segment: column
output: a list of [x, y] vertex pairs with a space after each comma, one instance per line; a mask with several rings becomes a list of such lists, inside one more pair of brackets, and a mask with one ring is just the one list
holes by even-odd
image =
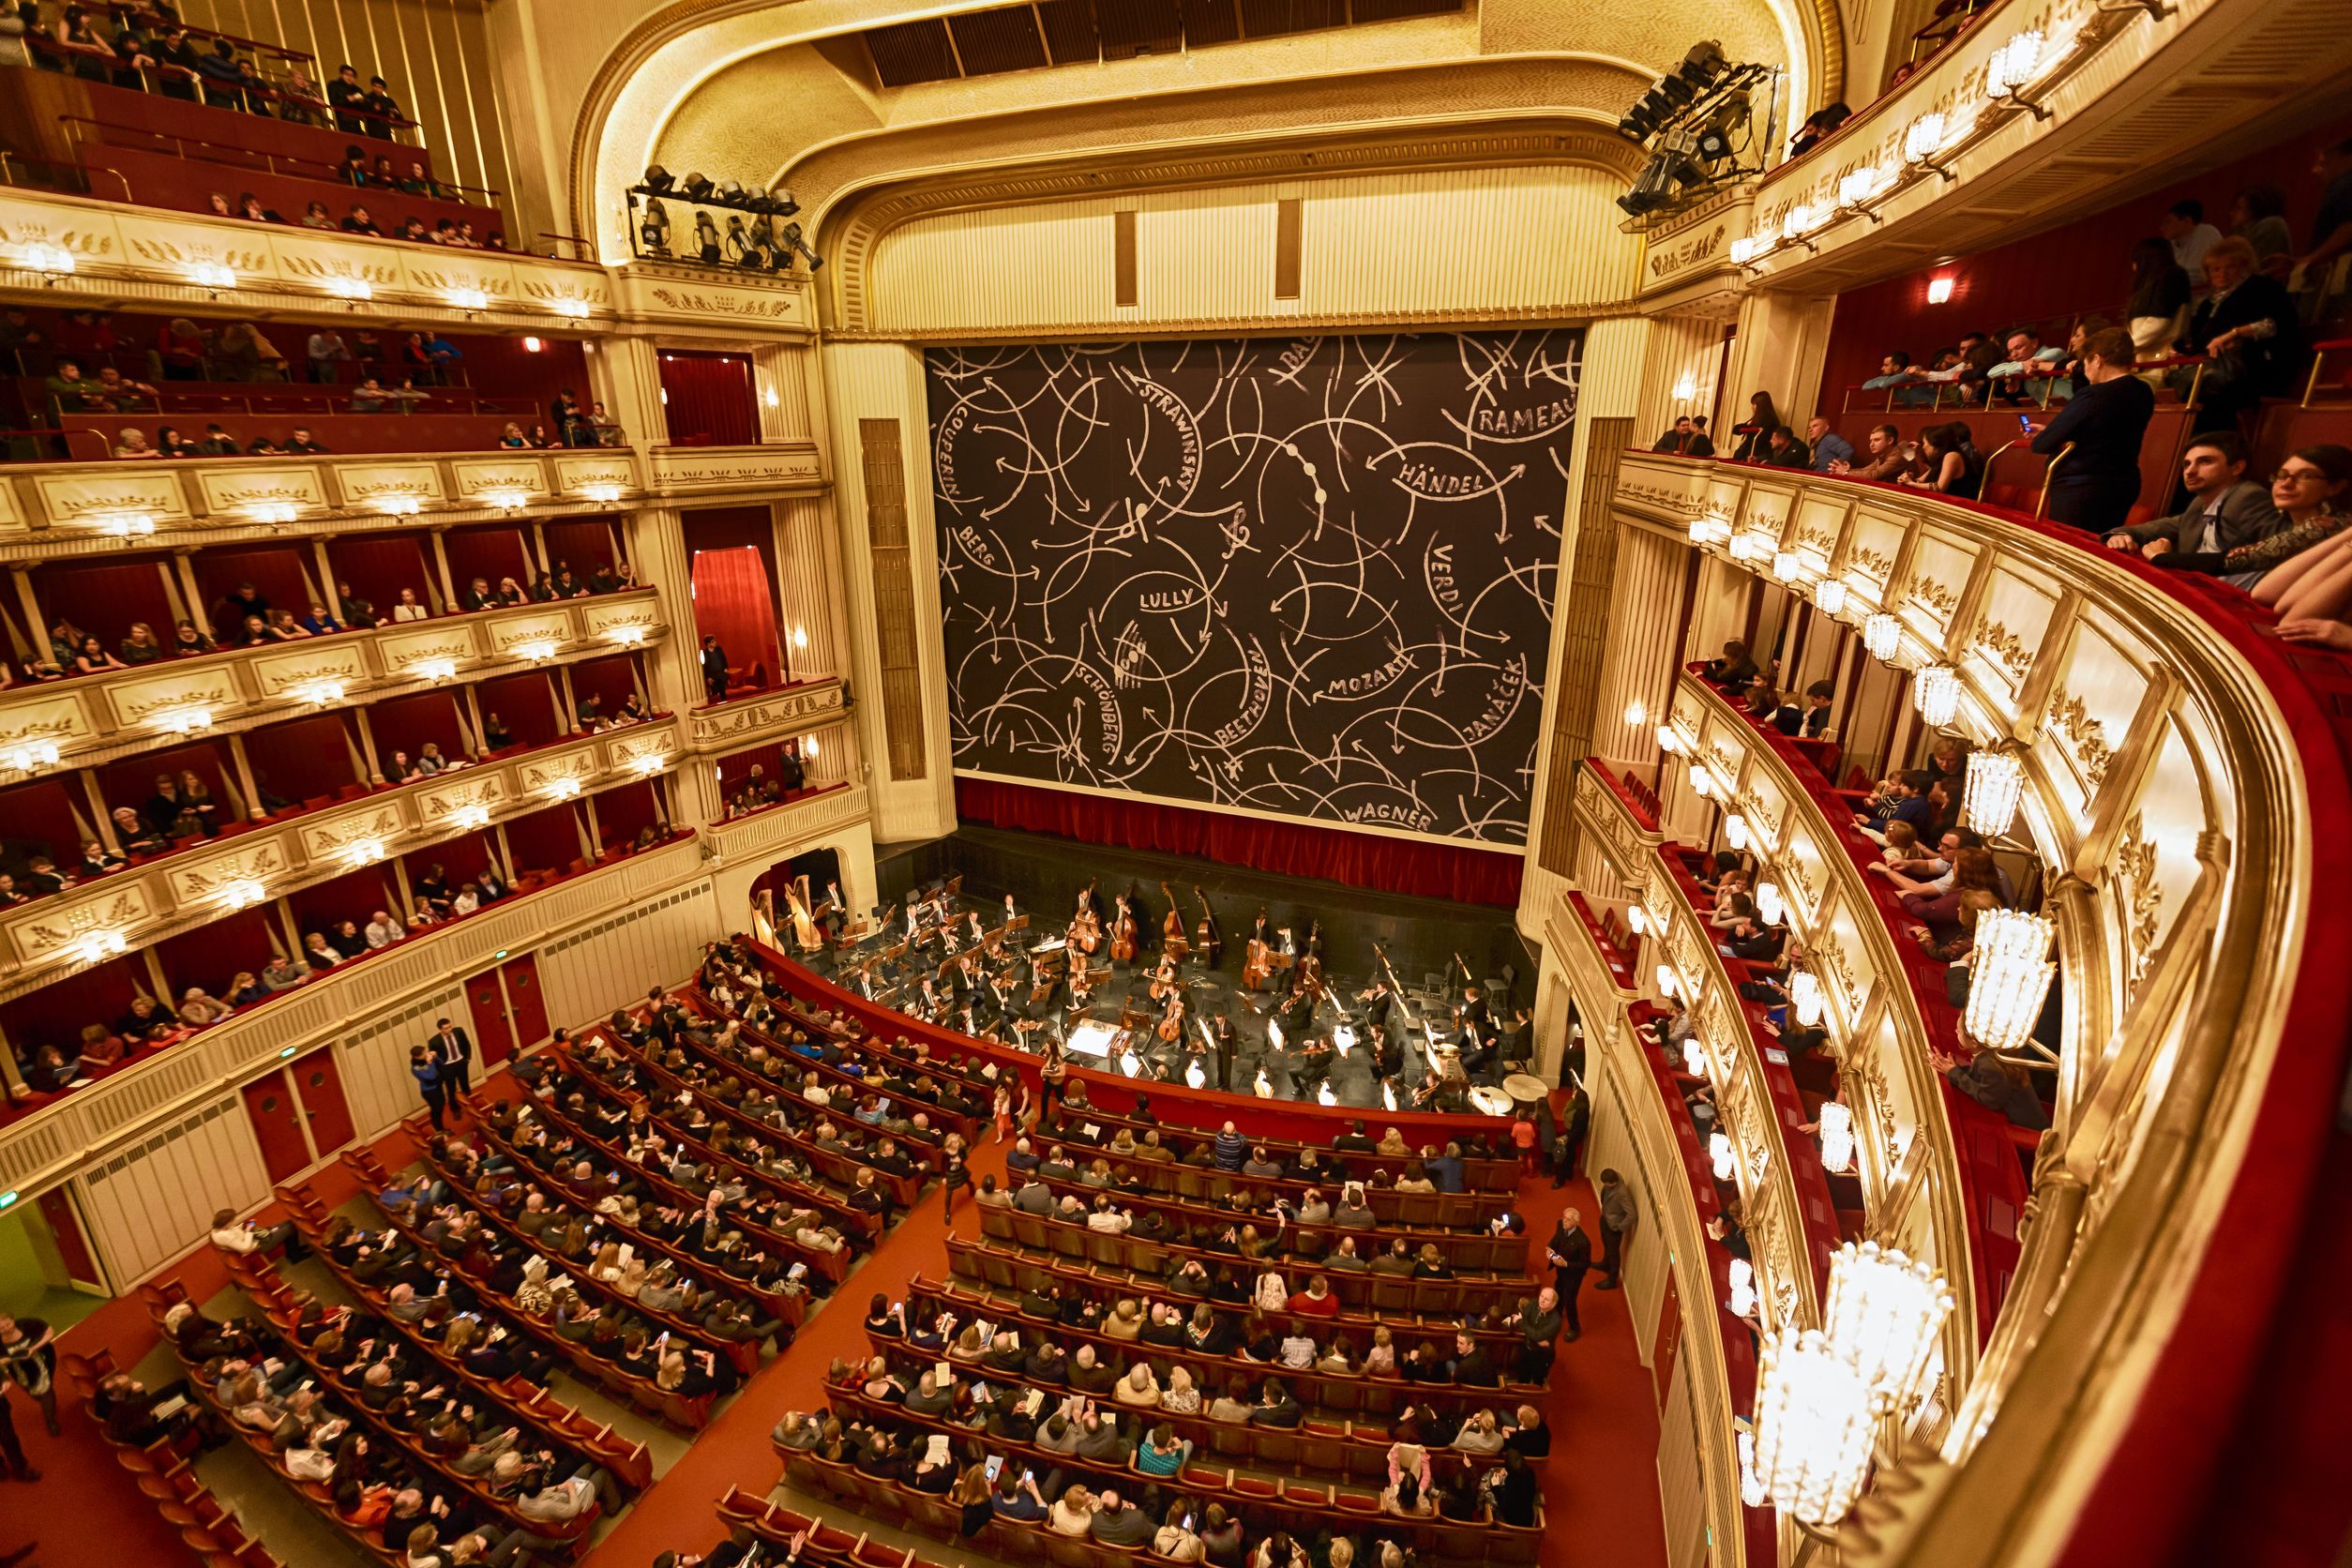
[[76, 776], [81, 781], [94, 815], [94, 835], [113, 852], [119, 855], [127, 852], [116, 833], [111, 814], [111, 808], [100, 793], [93, 769], [75, 769]]
[[1759, 291], [1744, 297], [1723, 402], [1722, 426], [1713, 435], [1718, 451], [1727, 457], [1736, 443], [1728, 429], [1748, 419], [1751, 395], [1758, 391], [1770, 392], [1781, 419], [1801, 431], [1820, 399], [1823, 351], [1830, 329], [1833, 299]]
[[647, 507], [629, 514], [626, 521], [628, 554], [641, 583], [656, 589], [663, 621], [669, 627], [669, 637], [644, 650], [647, 677], [656, 710], [681, 714], [701, 703], [702, 690], [696, 656], [698, 641], [690, 594], [690, 564], [684, 541], [682, 514], [671, 507]]
[[259, 792], [240, 732], [231, 731], [228, 736], [236, 779], [243, 792], [248, 816], [255, 821], [268, 815], [260, 803]]
[[783, 580], [780, 628], [794, 681], [820, 682], [837, 677], [847, 667], [847, 632], [838, 550], [838, 536], [828, 516], [828, 503], [822, 497], [793, 497], [777, 505], [776, 548]]
[[434, 528], [430, 535], [435, 577], [435, 581], [428, 581], [428, 595], [430, 598], [436, 580], [440, 593], [440, 601], [435, 613], [448, 613], [457, 611], [460, 603], [446, 557], [443, 528]]
[[200, 633], [209, 638], [216, 635], [209, 622], [208, 611], [192, 571], [193, 547], [173, 550], [173, 563], [181, 581], [187, 615]]
[[366, 704], [361, 704], [351, 710], [355, 717], [361, 744], [361, 761], [366, 770], [365, 778], [368, 783], [379, 785], [386, 782], [381, 768], [368, 721]]
[[620, 422], [627, 444], [641, 450], [668, 442], [668, 428], [661, 402], [658, 354], [651, 338], [614, 336], [589, 345], [587, 359], [597, 400], [605, 401], [610, 414]]

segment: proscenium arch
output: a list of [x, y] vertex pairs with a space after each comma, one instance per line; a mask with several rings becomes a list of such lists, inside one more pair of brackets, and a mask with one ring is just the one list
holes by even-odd
[[[947, 4], [882, 6], [867, 0], [678, 0], [644, 18], [609, 53], [590, 83], [574, 119], [568, 182], [574, 232], [595, 236], [602, 260], [626, 261], [628, 249], [620, 220], [627, 188], [657, 155], [663, 137], [680, 112], [706, 83], [747, 58], [801, 45], [822, 45], [873, 26], [992, 8], [1003, 0], [953, 0]], [[1674, 17], [1662, 18], [1639, 65], [1614, 39], [1608, 52], [1554, 48], [1512, 49], [1513, 23], [1559, 15], [1546, 0], [1527, 0], [1531, 11], [1514, 12], [1515, 0], [1482, 0], [1467, 16], [1469, 49], [1418, 61], [1424, 70], [1445, 66], [1473, 79], [1570, 64], [1608, 71], [1614, 80], [1606, 102], [1587, 96], [1576, 107], [1619, 113], [1645, 79], [1671, 64], [1702, 25]], [[1782, 110], [1823, 101], [1844, 89], [1846, 55], [1838, 0], [1747, 0], [1761, 8], [1780, 38], [1793, 86]], [[1405, 38], [1419, 24], [1407, 22], [1211, 49], [1121, 64], [1104, 97], [1058, 92], [1048, 109], [1070, 110], [1091, 102], [1106, 109], [1140, 97], [1138, 72], [1157, 64], [1197, 63], [1223, 58], [1251, 67], [1251, 74], [1228, 72], [1209, 84], [1226, 92], [1275, 82], [1328, 91], [1311, 70], [1274, 76], [1259, 71], [1264, 50], [1288, 43], [1310, 47], [1355, 32], [1382, 38]], [[1080, 65], [976, 81], [1030, 83], [1048, 80], [1092, 86]], [[871, 123], [845, 139], [920, 129], [915, 124], [891, 125], [878, 107]], [[1535, 108], [1521, 96], [1496, 92], [1495, 109], [1521, 113]], [[830, 143], [816, 142], [776, 161], [781, 173]], [[1369, 101], [1349, 120], [1376, 123], [1392, 117]], [[1486, 112], [1486, 104], [1455, 102], [1444, 107], [1458, 114]], [[1348, 84], [1379, 81], [1383, 72], [1345, 72]], [[842, 75], [843, 86], [861, 96], [868, 90]]]

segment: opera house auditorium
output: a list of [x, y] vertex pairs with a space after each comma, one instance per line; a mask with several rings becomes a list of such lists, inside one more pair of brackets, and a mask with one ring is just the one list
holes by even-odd
[[2352, 927], [2317, 899], [2352, 873], [2352, 15], [2327, 0], [13, 0], [0, 29], [0, 1568], [2339, 1568], [2351, 1559]]

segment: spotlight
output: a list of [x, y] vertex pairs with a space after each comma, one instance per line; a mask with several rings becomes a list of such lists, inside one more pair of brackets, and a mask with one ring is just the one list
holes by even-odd
[[770, 199], [776, 204], [771, 209], [780, 216], [789, 218], [797, 214], [802, 209], [790, 189], [779, 189], [773, 192]]
[[745, 201], [745, 191], [740, 180], [730, 178], [718, 184], [715, 200], [732, 205], [742, 205]]
[[1653, 94], [1662, 94], [1668, 104], [1674, 109], [1681, 109], [1691, 104], [1697, 96], [1697, 87], [1679, 74], [1671, 74], [1661, 79], [1653, 90]]
[[640, 188], [656, 195], [666, 194], [671, 190], [674, 183], [672, 175], [661, 165], [657, 164], [647, 167], [641, 180]]
[[686, 176], [682, 188], [686, 196], [691, 201], [701, 202], [709, 199], [714, 188], [713, 182], [704, 174], [695, 171]]
[[1677, 74], [1695, 87], [1704, 87], [1726, 72], [1730, 67], [1716, 40], [1703, 40], [1689, 51], [1684, 60], [1677, 68]]
[[806, 243], [801, 226], [796, 223], [787, 223], [779, 237], [778, 252], [779, 269], [788, 268], [791, 257], [796, 254], [806, 260], [812, 274], [824, 264], [822, 258]]

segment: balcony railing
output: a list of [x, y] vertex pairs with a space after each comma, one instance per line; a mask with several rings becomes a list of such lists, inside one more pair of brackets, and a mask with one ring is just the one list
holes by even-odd
[[101, 760], [216, 731], [246, 729], [296, 713], [362, 704], [393, 694], [537, 663], [557, 664], [656, 642], [668, 634], [658, 592], [642, 588], [603, 596], [411, 622], [80, 676], [0, 692], [0, 767], [30, 772]]

